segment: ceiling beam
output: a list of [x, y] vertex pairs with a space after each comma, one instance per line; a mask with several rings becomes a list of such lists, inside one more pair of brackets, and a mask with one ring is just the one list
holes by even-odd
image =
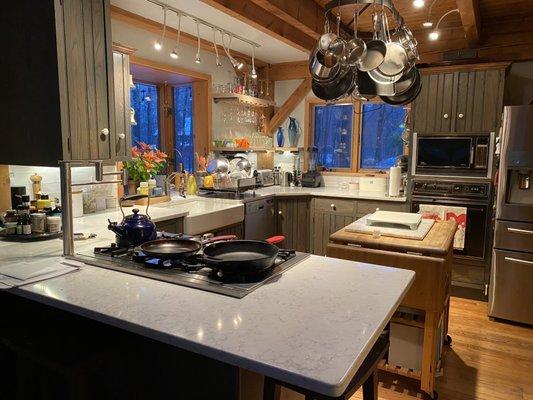
[[316, 39], [303, 32], [282, 18], [268, 12], [263, 8], [251, 1], [233, 0], [201, 0], [205, 3], [279, 40], [306, 53], [310, 53], [316, 44]]
[[[118, 7], [111, 5], [111, 17], [113, 20], [120, 21], [155, 34], [160, 35], [163, 27], [161, 23], [152, 20]], [[180, 35], [180, 42], [190, 46], [197, 47], [197, 37], [182, 31]], [[201, 49], [208, 52], [215, 53], [213, 42], [201, 38]], [[251, 63], [251, 57], [250, 55], [231, 50], [231, 55], [240, 60], [243, 60], [248, 63]], [[166, 33], [166, 38], [174, 40], [177, 40], [177, 29], [167, 26]], [[267, 66], [266, 62], [255, 57], [255, 65], [259, 67]], [[218, 51], [221, 56], [226, 56], [222, 47], [219, 43], [218, 47]]]
[[480, 13], [479, 10], [478, 0], [456, 0], [457, 7], [459, 10], [463, 27], [468, 45], [472, 48], [479, 44], [481, 36], [480, 31], [481, 33]]

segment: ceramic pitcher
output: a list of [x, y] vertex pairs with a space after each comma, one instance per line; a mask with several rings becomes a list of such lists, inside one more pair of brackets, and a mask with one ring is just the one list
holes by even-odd
[[300, 126], [297, 120], [293, 117], [289, 117], [288, 134], [289, 146], [292, 147], [296, 147], [298, 146], [298, 142], [300, 135]]

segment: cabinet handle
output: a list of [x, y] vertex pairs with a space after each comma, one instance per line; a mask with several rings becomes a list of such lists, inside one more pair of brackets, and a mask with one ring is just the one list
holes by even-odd
[[448, 119], [449, 117], [449, 113], [448, 115], [447, 113], [443, 115], [444, 120], [445, 119]]
[[519, 263], [531, 265], [533, 265], [533, 261], [524, 260], [516, 258], [510, 257], [504, 257], [505, 261]]
[[524, 234], [533, 235], [533, 231], [529, 230], [520, 229], [516, 228], [508, 227], [507, 230], [508, 232]]
[[109, 134], [109, 130], [108, 128], [104, 128], [100, 131], [102, 135], [107, 136]]
[[124, 133], [120, 133], [118, 136], [120, 140], [121, 138], [121, 140], [125, 139], [126, 135]]
[[278, 211], [278, 215], [282, 215], [282, 211], [280, 211], [282, 210]]
[[459, 120], [460, 118], [461, 120], [464, 116], [464, 114], [460, 113], [458, 115]]
[[335, 204], [332, 203], [330, 206], [333, 210], [334, 209], [336, 208]]

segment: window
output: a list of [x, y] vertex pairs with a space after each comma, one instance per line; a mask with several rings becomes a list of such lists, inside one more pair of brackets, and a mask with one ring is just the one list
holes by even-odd
[[314, 121], [314, 133], [313, 144], [318, 150], [318, 157], [317, 164], [328, 168], [337, 169], [349, 169], [352, 165], [352, 146], [353, 124], [353, 104], [339, 104], [337, 105], [319, 105], [315, 106]]
[[131, 106], [135, 112], [135, 117], [136, 125], [132, 125], [132, 142], [135, 146], [139, 142], [143, 142], [155, 146], [160, 149], [159, 113], [158, 112], [159, 105], [158, 96], [158, 89], [156, 85], [138, 82], [137, 81], [131, 91]]
[[403, 154], [403, 144], [402, 137], [405, 127], [405, 122], [406, 112], [404, 108], [378, 103], [367, 103], [362, 105], [360, 142], [360, 169], [387, 169], [395, 164], [397, 157]]
[[184, 169], [190, 172], [194, 171], [194, 146], [193, 123], [193, 101], [192, 85], [173, 87], [174, 121], [174, 143], [175, 147], [181, 154], [181, 160], [178, 154], [176, 160], [176, 170], [178, 170], [179, 162], [183, 162]]

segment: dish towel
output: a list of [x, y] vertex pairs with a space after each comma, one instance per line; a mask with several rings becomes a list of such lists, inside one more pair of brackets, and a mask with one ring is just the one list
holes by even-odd
[[467, 216], [467, 207], [458, 207], [441, 205], [425, 204], [420, 204], [419, 211], [424, 219], [445, 220], [455, 220], [457, 223], [457, 230], [455, 234], [453, 247], [457, 250], [464, 250]]

